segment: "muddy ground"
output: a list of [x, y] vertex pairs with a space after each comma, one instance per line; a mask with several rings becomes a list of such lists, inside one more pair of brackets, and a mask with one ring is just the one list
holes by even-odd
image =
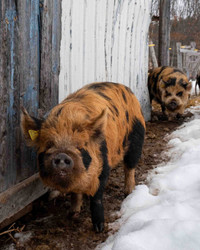
[[[81, 214], [75, 218], [69, 218], [67, 214], [70, 204], [70, 198], [67, 194], [65, 197], [59, 197], [51, 201], [48, 200], [48, 193], [34, 203], [32, 212], [22, 218], [16, 222], [13, 228], [23, 229], [22, 233], [18, 234], [14, 232], [0, 236], [0, 249], [8, 249], [27, 250], [31, 249], [38, 250], [58, 250], [63, 250], [67, 249], [74, 250], [89, 250], [94, 249], [99, 244], [105, 241], [111, 232], [112, 234], [112, 228], [109, 228], [109, 223], [113, 222], [117, 219], [117, 215], [120, 210], [121, 204], [124, 198], [123, 185], [123, 175], [124, 177], [123, 169], [119, 167], [111, 171], [108, 184], [105, 191], [104, 198], [105, 220], [105, 229], [103, 233], [97, 233], [93, 232], [89, 208], [89, 199], [85, 197]], [[145, 183], [147, 173], [156, 165], [168, 159], [160, 157], [163, 151], [167, 151], [167, 140], [165, 136], [169, 134], [173, 131], [192, 115], [188, 111], [183, 119], [171, 121], [166, 121], [162, 115], [158, 106], [154, 104], [155, 121], [147, 122], [147, 128], [142, 157], [136, 170], [136, 184]], [[198, 99], [194, 98], [191, 102], [192, 105], [200, 103]]]

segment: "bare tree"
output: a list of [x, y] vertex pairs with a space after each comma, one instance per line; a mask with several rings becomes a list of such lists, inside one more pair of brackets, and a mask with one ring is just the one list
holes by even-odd
[[[199, 9], [200, 11], [200, 0], [171, 0], [170, 3], [171, 7], [170, 10], [171, 14], [171, 18], [176, 17], [183, 18], [192, 17], [196, 18], [200, 16]], [[159, 4], [160, 0], [152, 0], [152, 12], [151, 10], [152, 16], [158, 16], [159, 14]]]
[[[200, 50], [200, 0], [171, 0], [170, 3], [170, 49], [169, 54], [170, 52], [170, 65], [177, 66], [177, 53], [176, 42], [180, 42], [184, 45], [190, 45], [191, 42], [194, 41], [196, 42], [196, 48]], [[159, 8], [160, 0], [152, 0], [152, 22], [149, 31], [149, 35], [151, 39], [155, 45], [154, 48], [158, 59], [158, 50], [159, 24], [158, 19], [159, 21]]]
[[170, 37], [170, 0], [160, 0], [159, 20], [159, 45], [158, 62], [159, 66], [164, 66], [162, 65], [169, 66], [169, 55]]

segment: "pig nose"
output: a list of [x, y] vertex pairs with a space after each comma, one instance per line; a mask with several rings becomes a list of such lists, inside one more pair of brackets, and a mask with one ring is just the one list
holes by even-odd
[[53, 168], [54, 167], [63, 169], [68, 168], [72, 168], [74, 164], [74, 163], [71, 157], [64, 153], [59, 153], [59, 155], [58, 153], [52, 161]]
[[176, 101], [172, 101], [169, 105], [169, 107], [171, 110], [175, 110], [176, 109], [178, 105], [177, 105]]

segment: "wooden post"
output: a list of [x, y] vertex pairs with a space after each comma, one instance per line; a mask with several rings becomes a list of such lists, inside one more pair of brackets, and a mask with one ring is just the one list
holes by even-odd
[[160, 12], [159, 35], [159, 45], [158, 62], [159, 66], [168, 66], [169, 64], [169, 54], [170, 36], [170, 0], [160, 0]]
[[191, 50], [193, 50], [194, 51], [196, 47], [196, 42], [192, 41], [191, 43], [190, 41]]
[[[149, 49], [150, 56], [152, 61], [152, 64], [153, 68], [159, 67], [158, 66], [158, 64], [156, 56], [154, 47], [152, 46], [150, 46]], [[153, 43], [151, 39], [149, 40], [150, 44], [154, 44]]]
[[182, 53], [180, 51], [181, 44], [179, 41], [177, 44], [176, 42], [177, 54], [177, 67], [178, 69], [182, 69], [183, 68], [182, 61]]

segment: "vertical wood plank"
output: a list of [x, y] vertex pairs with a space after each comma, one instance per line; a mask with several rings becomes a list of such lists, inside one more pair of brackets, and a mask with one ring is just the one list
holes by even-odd
[[84, 34], [84, 23], [85, 18], [84, 14], [85, 10], [85, 1], [77, 0], [79, 1], [73, 1], [72, 5], [71, 16], [71, 34], [71, 43], [70, 47], [71, 51], [71, 73], [70, 71], [71, 77], [71, 92], [75, 90], [74, 86], [78, 86], [76, 87], [79, 88], [82, 86], [83, 76], [84, 65], [83, 61], [84, 55], [84, 45], [83, 43], [85, 35]]
[[181, 45], [181, 44], [179, 41], [177, 44], [176, 42], [177, 54], [177, 67], [178, 69], [182, 69], [183, 68], [182, 61], [182, 55], [180, 51]]
[[123, 70], [124, 71], [123, 82], [124, 83], [128, 85], [130, 79], [131, 65], [130, 67], [131, 62], [132, 48], [131, 50], [132, 33], [133, 35], [132, 28], [134, 27], [132, 27], [134, 16], [133, 12], [134, 2], [132, 1], [128, 1], [126, 21], [126, 25], [125, 42], [125, 54]]
[[[84, 7], [83, 11], [84, 11], [83, 32], [83, 39], [82, 44], [83, 42], [83, 57], [79, 56], [81, 57], [83, 66], [82, 67], [83, 71], [83, 75], [82, 82], [79, 86], [82, 87], [82, 84], [86, 82], [93, 82], [96, 75], [96, 56], [95, 51], [96, 53], [95, 47], [97, 46], [96, 41], [96, 1], [90, 1], [90, 4], [88, 4], [88, 1], [85, 1]], [[76, 89], [76, 85], [75, 84], [74, 89]], [[90, 27], [90, 29], [87, 28]]]
[[[132, 29], [133, 34], [132, 45], [132, 50], [131, 68], [130, 72], [131, 72], [130, 80], [130, 84], [131, 88], [138, 98], [137, 91], [137, 86], [139, 70], [138, 67], [138, 63], [140, 59], [139, 54], [141, 52], [139, 47], [141, 42], [139, 36], [141, 31], [139, 29], [139, 24], [140, 18], [142, 18], [141, 14], [139, 11], [140, 1], [135, 1], [134, 6], [133, 12], [134, 14], [133, 31]], [[133, 74], [132, 68], [133, 69], [135, 69]]]
[[61, 26], [61, 21], [60, 17], [61, 11], [61, 2], [54, 0], [45, 0], [41, 5], [41, 19], [40, 23], [41, 35], [41, 42], [40, 51], [41, 55], [40, 66], [40, 83], [39, 94], [40, 92], [39, 101], [39, 106], [40, 110], [44, 113], [50, 110], [54, 106], [58, 103], [58, 79], [60, 68], [60, 58], [59, 54], [60, 48]]
[[[149, 52], [152, 62], [152, 67], [154, 68], [158, 67], [158, 63], [157, 60], [154, 46], [150, 46], [149, 48]], [[149, 44], [153, 44], [153, 42], [150, 38]]]
[[[20, 78], [21, 103], [28, 111], [32, 116], [37, 116], [39, 104], [39, 70], [40, 64], [39, 25], [40, 20], [39, 5], [39, 0], [33, 0], [31, 1], [17, 1], [18, 5], [18, 28], [20, 39], [18, 47], [19, 54], [18, 55], [19, 60]], [[21, 162], [19, 167], [18, 165], [18, 174], [17, 183], [27, 178], [36, 172], [37, 169], [36, 164], [36, 155], [35, 151], [31, 149], [26, 147], [24, 140], [22, 140], [21, 147]]]
[[[71, 0], [70, 5], [72, 15], [69, 15], [66, 3], [62, 2], [62, 38], [60, 56], [61, 54], [61, 70], [59, 78], [60, 96], [59, 100], [63, 100], [63, 91], [68, 87], [69, 92], [65, 92], [66, 94], [77, 89], [90, 82], [99, 81], [108, 81], [121, 82], [130, 87], [135, 93], [141, 103], [146, 119], [150, 119], [150, 109], [148, 93], [146, 81], [147, 81], [148, 61], [148, 31], [150, 20], [151, 0], [122, 0], [118, 1], [112, 0], [85, 0], [81, 6], [79, 1]], [[69, 37], [66, 29], [69, 25], [69, 18], [72, 25], [72, 36]], [[73, 48], [69, 58], [67, 53], [69, 45]], [[77, 49], [81, 60], [77, 61]], [[73, 80], [64, 76], [69, 74]], [[82, 49], [78, 41], [83, 43]], [[80, 19], [76, 18], [80, 15]]]
[[112, 25], [114, 6], [114, 1], [112, 0], [107, 0], [106, 17], [106, 27], [104, 44], [105, 48], [105, 55], [106, 59], [105, 70], [105, 77], [106, 81], [112, 81], [112, 40], [113, 42], [112, 35]]
[[111, 53], [112, 59], [112, 81], [114, 81], [118, 82], [118, 56], [119, 50], [118, 52], [119, 43], [120, 25], [120, 21], [121, 5], [121, 1], [114, 1], [113, 17], [112, 22], [112, 49]]
[[126, 57], [126, 52], [127, 48], [126, 46], [127, 30], [127, 25], [128, 25], [127, 21], [128, 15], [128, 1], [122, 1], [121, 7], [120, 20], [120, 31], [119, 35], [118, 54], [118, 69], [119, 79], [118, 81], [125, 84], [129, 84], [127, 83], [129, 82], [125, 83], [124, 78], [125, 75], [124, 72], [125, 67], [127, 58]]
[[101, 0], [103, 1], [96, 1], [96, 49], [95, 53], [96, 57], [95, 59], [96, 63], [96, 77], [97, 81], [106, 81], [105, 74], [105, 61], [106, 59], [104, 46], [105, 44], [106, 23], [106, 11], [107, 1], [105, 0]]
[[61, 43], [60, 60], [60, 64], [61, 72], [62, 72], [59, 76], [59, 82], [62, 82], [62, 84], [59, 84], [59, 101], [62, 101], [71, 91], [71, 45], [72, 47], [71, 41], [71, 37], [72, 33], [71, 26], [72, 18], [71, 20], [72, 4], [72, 0], [68, 0], [70, 1], [62, 1], [62, 8], [65, 12], [65, 14], [62, 14], [61, 21], [62, 25], [61, 26], [61, 34], [62, 32], [61, 39]]
[[13, 185], [16, 181], [17, 171], [16, 166], [19, 162], [19, 150], [20, 146], [19, 141], [19, 97], [18, 99], [19, 91], [19, 75], [17, 70], [16, 59], [16, 41], [18, 40], [17, 31], [17, 6], [15, 1], [6, 1], [2, 0], [0, 3], [0, 18], [1, 22], [0, 37], [0, 82], [0, 136], [1, 143], [0, 148], [0, 192], [6, 189], [9, 185]]

